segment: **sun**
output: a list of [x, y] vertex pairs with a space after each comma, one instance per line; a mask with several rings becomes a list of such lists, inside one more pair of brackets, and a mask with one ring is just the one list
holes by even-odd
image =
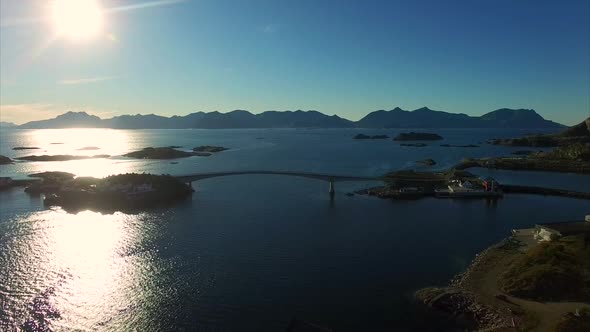
[[61, 37], [66, 37], [75, 40], [85, 40], [99, 35], [103, 26], [103, 13], [98, 0], [54, 0], [51, 4], [51, 17], [53, 26], [56, 34]]

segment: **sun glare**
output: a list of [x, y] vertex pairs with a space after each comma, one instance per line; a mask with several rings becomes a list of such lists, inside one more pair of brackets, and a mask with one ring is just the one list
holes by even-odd
[[51, 7], [52, 22], [57, 35], [76, 40], [85, 40], [96, 36], [101, 32], [103, 24], [103, 13], [97, 0], [54, 0]]

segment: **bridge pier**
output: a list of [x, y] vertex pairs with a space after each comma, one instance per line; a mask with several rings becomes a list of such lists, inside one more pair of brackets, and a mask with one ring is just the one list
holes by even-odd
[[329, 193], [332, 197], [335, 193], [334, 182], [334, 179], [332, 178], [330, 178], [329, 187]]

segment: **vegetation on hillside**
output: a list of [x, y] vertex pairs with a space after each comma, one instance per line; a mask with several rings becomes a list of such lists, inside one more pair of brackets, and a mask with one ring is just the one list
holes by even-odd
[[101, 180], [99, 184], [101, 186], [107, 186], [115, 184], [129, 184], [134, 185], [149, 184], [158, 192], [158, 196], [163, 197], [172, 198], [170, 197], [182, 196], [191, 192], [189, 188], [184, 183], [169, 175], [138, 174], [136, 173], [128, 173], [109, 176]]
[[470, 179], [474, 179], [477, 177], [466, 171], [455, 169], [451, 169], [451, 170], [439, 172], [419, 172], [412, 170], [407, 170], [391, 172], [384, 175], [383, 179], [387, 185], [396, 187], [409, 186], [432, 187], [444, 185], [449, 181], [455, 179], [465, 180]]
[[587, 144], [577, 143], [572, 145], [562, 146], [557, 148], [551, 151], [547, 152], [539, 152], [530, 155], [530, 158], [539, 158], [555, 160], [571, 160], [586, 161], [590, 161], [590, 145]]
[[537, 244], [523, 255], [515, 259], [503, 275], [499, 279], [499, 285], [503, 291], [517, 297], [542, 301], [575, 301], [590, 302], [590, 246], [585, 246], [584, 236], [569, 236], [557, 241]]
[[590, 117], [582, 122], [563, 131], [557, 134], [533, 135], [519, 138], [497, 139], [492, 140], [490, 143], [497, 145], [518, 146], [541, 147], [547, 147], [566, 146], [578, 143], [590, 143]]

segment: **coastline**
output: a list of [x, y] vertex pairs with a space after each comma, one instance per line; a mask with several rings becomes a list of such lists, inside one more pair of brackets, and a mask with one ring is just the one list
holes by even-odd
[[432, 310], [453, 319], [460, 326], [471, 330], [486, 331], [520, 331], [524, 330], [545, 331], [562, 331], [560, 324], [581, 310], [590, 310], [590, 304], [578, 302], [541, 302], [514, 297], [503, 292], [498, 285], [498, 278], [517, 257], [536, 244], [532, 238], [532, 234], [523, 234], [517, 232], [477, 254], [468, 268], [451, 279], [448, 285], [443, 287], [429, 287], [421, 289], [415, 292], [415, 299]]

